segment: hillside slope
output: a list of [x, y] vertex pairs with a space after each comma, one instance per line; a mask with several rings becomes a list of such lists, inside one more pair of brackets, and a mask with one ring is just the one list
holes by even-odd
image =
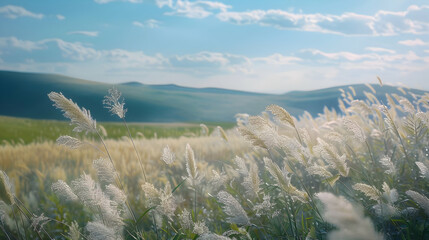
[[[295, 116], [302, 114], [305, 110], [314, 115], [323, 111], [323, 107], [336, 108], [340, 94], [339, 89], [348, 87], [337, 87], [311, 91], [295, 91], [280, 95], [255, 93], [213, 88], [190, 88], [174, 85], [147, 85], [133, 82], [121, 84], [116, 86], [123, 94], [128, 109], [127, 120], [138, 122], [187, 122], [216, 121], [229, 122], [234, 121], [234, 115], [238, 113], [259, 114], [268, 104], [277, 104], [282, 106]], [[108, 90], [113, 85], [68, 77], [62, 75], [0, 71], [0, 115], [41, 119], [64, 119], [59, 111], [55, 110], [47, 96], [50, 91], [62, 92], [66, 97], [73, 99], [79, 106], [89, 109], [94, 118], [100, 121], [114, 121], [118, 119], [109, 114], [107, 110], [103, 108], [102, 101]], [[383, 98], [386, 92], [400, 93], [396, 88], [388, 86], [381, 87], [377, 85], [372, 85], [377, 91], [377, 95]], [[356, 90], [358, 98], [363, 96], [363, 91], [371, 91], [364, 85], [352, 85]], [[417, 94], [422, 94], [424, 91], [410, 90]]]

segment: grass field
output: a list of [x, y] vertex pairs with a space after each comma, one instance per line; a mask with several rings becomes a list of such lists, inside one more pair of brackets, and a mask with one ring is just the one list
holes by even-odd
[[[69, 122], [64, 121], [46, 120], [40, 120], [0, 116], [0, 144], [13, 144], [17, 143], [26, 144], [33, 142], [55, 141], [60, 135], [69, 135], [71, 126], [70, 126]], [[146, 138], [150, 139], [155, 137], [162, 138], [177, 138], [181, 136], [199, 136], [201, 133], [200, 123], [128, 123], [132, 136], [139, 138]], [[118, 139], [128, 135], [127, 131], [122, 122], [102, 122], [97, 124], [103, 126], [108, 134], [106, 138], [113, 139]], [[211, 132], [218, 126], [220, 126], [225, 129], [230, 129], [236, 124], [232, 123], [205, 123]], [[77, 134], [77, 136], [84, 137], [84, 134]]]
[[[339, 104], [340, 112], [327, 109], [317, 117], [306, 114], [296, 119], [280, 106], [270, 104], [260, 116], [241, 115], [234, 128], [208, 135], [201, 134], [199, 125], [143, 125], [143, 131], [151, 126], [161, 137], [148, 139], [137, 137], [138, 124], [132, 124], [134, 141], [121, 137], [127, 134], [120, 123], [104, 123], [109, 138], [104, 137], [100, 128], [88, 114], [61, 94], [52, 94], [51, 98], [58, 108], [62, 109], [74, 124], [70, 126], [64, 122], [40, 121], [6, 118], [5, 129], [21, 126], [21, 132], [9, 133], [36, 136], [42, 132], [52, 132], [44, 139], [27, 144], [0, 144], [0, 223], [0, 239], [69, 239], [73, 240], [162, 239], [240, 240], [259, 239], [400, 240], [429, 239], [429, 94], [414, 96], [410, 93], [387, 95], [387, 106], [370, 93], [365, 100], [355, 100], [353, 88], [344, 92]], [[54, 139], [64, 134], [71, 134], [74, 127], [89, 132], [87, 136], [66, 137], [61, 146], [45, 139]], [[118, 117], [123, 118], [123, 106], [115, 101], [117, 108], [111, 108]], [[160, 134], [162, 128], [166, 128], [165, 135]], [[411, 95], [412, 101], [403, 95]]]

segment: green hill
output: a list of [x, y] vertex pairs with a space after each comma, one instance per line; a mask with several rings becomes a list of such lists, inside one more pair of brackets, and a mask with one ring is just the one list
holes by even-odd
[[[123, 94], [128, 109], [127, 120], [137, 122], [204, 122], [208, 121], [223, 122], [233, 122], [235, 113], [259, 114], [268, 104], [277, 104], [282, 106], [295, 116], [302, 114], [305, 110], [314, 115], [323, 111], [325, 105], [331, 108], [337, 108], [340, 93], [338, 89], [348, 87], [337, 87], [311, 91], [295, 91], [280, 95], [255, 93], [214, 88], [190, 88], [173, 85], [147, 85], [135, 82], [121, 84], [116, 86]], [[64, 119], [59, 110], [55, 110], [47, 96], [50, 91], [62, 92], [66, 97], [73, 99], [79, 106], [89, 109], [94, 118], [100, 121], [117, 121], [115, 117], [110, 115], [107, 110], [103, 108], [102, 101], [108, 90], [112, 85], [104, 83], [90, 81], [52, 74], [47, 74], [0, 71], [0, 115], [40, 119]], [[386, 92], [399, 92], [395, 87], [372, 85], [377, 91], [379, 98], [383, 98]], [[357, 93], [357, 98], [363, 97], [363, 91], [371, 91], [364, 85], [353, 85]], [[409, 90], [417, 95], [425, 92], [417, 90]]]

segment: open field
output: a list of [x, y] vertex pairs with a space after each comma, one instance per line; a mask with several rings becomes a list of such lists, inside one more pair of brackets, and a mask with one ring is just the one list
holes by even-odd
[[[61, 95], [50, 95], [58, 108], [62, 109], [74, 124], [58, 127], [58, 131], [75, 128], [88, 133], [84, 138], [63, 137], [59, 139], [60, 146], [50, 141], [0, 146], [0, 163], [1, 173], [0, 190], [1, 238], [54, 239], [282, 239], [427, 239], [429, 235], [429, 95], [396, 94], [388, 95], [385, 103], [381, 102], [372, 94], [367, 94], [367, 100], [355, 100], [354, 90], [350, 88], [344, 91], [339, 107], [340, 112], [327, 109], [317, 117], [306, 114], [296, 119], [278, 105], [269, 105], [265, 112], [255, 116], [239, 116], [236, 127], [224, 131], [216, 130], [214, 134], [197, 134], [188, 137], [148, 139], [134, 137], [134, 143], [128, 138], [106, 139], [90, 116]], [[105, 125], [108, 136], [121, 124]], [[121, 119], [124, 113], [119, 104], [113, 111]], [[41, 121], [33, 126], [50, 126]]]
[[[50, 120], [39, 120], [31, 119], [0, 116], [0, 144], [13, 144], [17, 143], [26, 144], [33, 142], [55, 141], [58, 137], [58, 136], [70, 134], [70, 122]], [[182, 136], [199, 136], [201, 133], [201, 127], [195, 123], [128, 123], [132, 136], [139, 138], [146, 138], [150, 139], [155, 137], [162, 138], [170, 137], [175, 138]], [[106, 137], [110, 139], [118, 139], [127, 135], [127, 131], [122, 123], [114, 122], [104, 122], [97, 124], [106, 130], [107, 135]], [[233, 123], [205, 123], [211, 132], [215, 127], [220, 126], [226, 129], [232, 128], [235, 124]], [[77, 136], [84, 137], [84, 134], [77, 134]]]

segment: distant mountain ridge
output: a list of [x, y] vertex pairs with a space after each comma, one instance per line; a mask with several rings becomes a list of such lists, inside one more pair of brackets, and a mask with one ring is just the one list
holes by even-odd
[[[334, 87], [311, 91], [294, 91], [279, 95], [248, 92], [216, 88], [194, 88], [179, 86], [174, 84], [160, 85], [149, 85], [136, 82], [131, 82], [116, 85], [125, 98], [125, 105], [128, 110], [126, 117], [128, 121], [141, 122], [197, 122], [206, 121], [233, 122], [235, 113], [259, 114], [268, 104], [278, 104], [295, 116], [301, 115], [305, 110], [314, 115], [323, 112], [324, 106], [338, 109], [338, 98], [340, 98], [340, 88], [347, 90], [348, 86]], [[80, 106], [90, 110], [93, 117], [99, 121], [118, 121], [117, 117], [111, 116], [103, 106], [102, 101], [108, 90], [113, 85], [99, 82], [90, 81], [54, 74], [28, 73], [22, 72], [0, 71], [0, 115], [41, 119], [64, 119], [60, 111], [55, 109], [47, 96], [50, 91], [62, 92], [66, 97], [70, 98]], [[385, 93], [395, 93], [400, 94], [396, 87], [388, 86], [381, 87], [375, 84], [371, 86], [377, 90], [377, 97], [384, 99]], [[370, 92], [369, 88], [363, 84], [353, 85], [357, 99], [365, 98], [364, 91]], [[415, 94], [424, 94], [425, 91], [410, 89]]]

